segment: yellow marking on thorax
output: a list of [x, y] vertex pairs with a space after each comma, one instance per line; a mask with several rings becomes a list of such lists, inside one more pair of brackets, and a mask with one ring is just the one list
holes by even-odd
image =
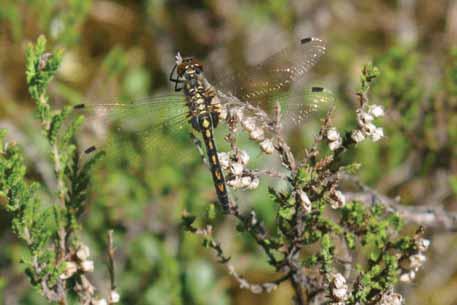
[[210, 138], [211, 137], [211, 133], [210, 129], [206, 129], [205, 134], [207, 138]]
[[204, 128], [208, 128], [210, 125], [210, 124], [209, 120], [205, 119], [204, 119], [202, 123], [202, 125]]

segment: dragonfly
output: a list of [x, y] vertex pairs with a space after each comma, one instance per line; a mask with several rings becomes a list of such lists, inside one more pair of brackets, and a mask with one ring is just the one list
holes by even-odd
[[[229, 210], [229, 199], [226, 181], [220, 162], [214, 136], [214, 132], [222, 120], [226, 119], [228, 109], [232, 107], [241, 107], [263, 103], [276, 94], [287, 91], [292, 84], [304, 76], [318, 61], [325, 52], [326, 48], [325, 43], [320, 39], [312, 37], [299, 39], [283, 49], [269, 57], [259, 64], [248, 67], [242, 72], [234, 74], [219, 81], [210, 82], [207, 78], [203, 64], [197, 59], [193, 57], [182, 57], [179, 52], [170, 73], [169, 78], [174, 87], [174, 93], [163, 96], [149, 97], [129, 103], [85, 104], [74, 105], [75, 109], [88, 112], [97, 117], [106, 117], [112, 120], [123, 120], [140, 116], [150, 116], [152, 123], [150, 127], [142, 131], [142, 136], [150, 136], [159, 130], [172, 129], [186, 124], [203, 139], [207, 160], [212, 177], [218, 201], [224, 211]], [[297, 103], [290, 102], [284, 103], [285, 117], [299, 122], [306, 114], [316, 109], [318, 103], [329, 100], [323, 93], [308, 103], [302, 100]], [[323, 88], [313, 87], [311, 92], [315, 93], [324, 92]]]

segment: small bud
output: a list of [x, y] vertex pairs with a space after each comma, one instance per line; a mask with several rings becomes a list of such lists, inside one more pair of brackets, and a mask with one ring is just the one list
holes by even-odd
[[246, 165], [248, 162], [250, 158], [249, 154], [245, 151], [243, 150], [239, 152], [238, 159], [241, 163], [241, 164]]
[[256, 127], [256, 122], [254, 118], [250, 117], [247, 118], [241, 121], [241, 124], [244, 129], [250, 132], [254, 131]]
[[233, 175], [237, 176], [241, 176], [244, 170], [244, 166], [241, 163], [235, 162], [230, 165], [230, 169]]
[[365, 136], [363, 132], [361, 130], [357, 129], [352, 132], [351, 137], [354, 141], [354, 142], [358, 143], [362, 142], [365, 138]]
[[229, 154], [225, 152], [220, 152], [219, 154], [218, 152], [218, 157], [220, 165], [221, 165], [222, 169], [226, 169], [228, 168], [230, 163]]
[[421, 267], [426, 261], [426, 256], [422, 254], [418, 253], [419, 254], [415, 254], [409, 257], [410, 267], [410, 269], [416, 269]]
[[362, 125], [362, 128], [365, 133], [370, 136], [372, 136], [374, 132], [375, 132], [377, 128], [374, 124], [370, 123]]
[[423, 252], [427, 251], [431, 243], [430, 240], [420, 238], [416, 243], [416, 244], [418, 251]]
[[77, 269], [77, 265], [76, 263], [71, 261], [67, 261], [66, 263], [65, 261], [65, 267], [64, 271], [59, 277], [62, 279], [67, 279], [71, 277], [72, 275], [76, 273]]
[[346, 280], [342, 274], [338, 273], [332, 276], [331, 283], [331, 290], [332, 296], [336, 299], [340, 301], [345, 299], [347, 297], [348, 291], [348, 287], [346, 281]]
[[274, 146], [272, 141], [270, 139], [266, 139], [258, 144], [260, 145], [260, 146], [263, 152], [267, 154], [272, 154], [274, 150]]
[[329, 146], [330, 150], [334, 151], [340, 148], [342, 144], [342, 140], [340, 137], [338, 140], [329, 142]]
[[251, 190], [255, 189], [259, 186], [259, 182], [260, 182], [258, 177], [254, 177], [251, 182], [247, 187], [247, 189]]
[[362, 126], [363, 126], [373, 121], [373, 119], [374, 119], [372, 115], [364, 111], [365, 110], [358, 109], [357, 112], [357, 120], [359, 125]]
[[108, 303], [106, 299], [102, 298], [103, 299], [93, 300], [92, 303], [94, 305], [108, 305]]
[[241, 178], [241, 183], [242, 187], [247, 187], [251, 184], [252, 180], [253, 179], [249, 176], [244, 176], [242, 177]]
[[235, 177], [227, 181], [227, 185], [233, 188], [240, 188], [242, 187], [241, 178], [239, 176], [235, 176]]
[[304, 211], [307, 213], [311, 212], [312, 206], [312, 204], [309, 198], [305, 192], [301, 190], [298, 190], [297, 194], [300, 201], [300, 203]]
[[372, 132], [371, 137], [374, 142], [376, 142], [380, 140], [384, 136], [383, 129], [381, 128], [374, 128], [376, 129]]
[[416, 275], [415, 271], [411, 270], [411, 271], [401, 274], [399, 280], [406, 283], [408, 282], [412, 282], [414, 279]]
[[368, 112], [375, 117], [379, 117], [384, 116], [384, 108], [383, 110], [382, 106], [376, 105], [370, 105]]
[[338, 209], [344, 207], [345, 203], [346, 203], [346, 199], [343, 193], [342, 192], [337, 190], [338, 191], [333, 192], [332, 197], [331, 207], [334, 209]]
[[120, 300], [120, 296], [118, 292], [114, 290], [112, 290], [110, 294], [110, 303], [118, 303]]
[[263, 129], [259, 128], [256, 128], [250, 132], [250, 138], [255, 141], [263, 141], [265, 137]]
[[85, 272], [90, 272], [94, 271], [94, 262], [90, 260], [86, 260], [82, 262], [81, 261], [80, 267], [81, 265], [81, 269]]
[[76, 257], [77, 256], [79, 260], [83, 261], [87, 259], [90, 255], [90, 251], [89, 247], [83, 244], [81, 244], [76, 253]]
[[330, 128], [327, 132], [327, 139], [330, 141], [336, 141], [340, 139], [341, 138], [340, 135], [336, 129], [337, 128]]

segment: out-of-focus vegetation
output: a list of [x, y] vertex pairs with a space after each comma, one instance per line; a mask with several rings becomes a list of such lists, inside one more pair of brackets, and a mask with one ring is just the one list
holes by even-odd
[[[372, 59], [381, 72], [371, 91], [371, 99], [385, 106], [387, 112], [384, 122], [386, 137], [381, 144], [363, 143], [352, 158], [362, 164], [359, 174], [368, 185], [393, 198], [399, 196], [401, 204], [413, 206], [443, 206], [450, 214], [456, 208], [457, 178], [457, 4], [452, 1], [415, 1], [411, 0], [383, 1], [154, 1], [15, 1], [1, 0], [0, 8], [0, 126], [8, 129], [7, 139], [18, 143], [25, 155], [28, 179], [43, 181], [44, 188], [33, 191], [43, 198], [51, 197], [59, 182], [54, 178], [52, 161], [47, 154], [49, 143], [41, 135], [34, 102], [29, 96], [25, 73], [26, 42], [35, 41], [40, 34], [45, 34], [52, 49], [63, 48], [62, 63], [47, 93], [54, 110], [85, 101], [97, 103], [119, 99], [128, 100], [167, 90], [167, 78], [177, 49], [185, 55], [194, 55], [209, 63], [208, 68], [221, 73], [253, 62], [276, 50], [291, 37], [316, 36], [325, 40], [330, 48], [308, 80], [333, 90], [336, 100], [337, 127], [344, 129], [354, 125], [350, 113], [356, 105], [356, 93], [361, 65]], [[183, 141], [166, 139], [167, 153], [148, 148], [144, 139], [131, 133], [117, 135], [118, 147], [109, 151], [93, 172], [91, 194], [81, 218], [83, 239], [97, 259], [93, 280], [101, 290], [108, 289], [103, 266], [107, 231], [114, 228], [116, 249], [116, 279], [123, 304], [274, 304], [288, 302], [293, 290], [285, 284], [271, 294], [254, 295], [244, 290], [218, 265], [210, 252], [201, 247], [199, 239], [184, 232], [180, 226], [183, 210], [202, 215], [215, 199], [211, 179], [193, 146]], [[446, 226], [431, 226], [425, 229], [433, 242], [425, 270], [418, 273], [415, 285], [400, 286], [409, 304], [453, 304], [457, 298], [454, 287], [457, 262], [455, 235], [444, 234]], [[31, 287], [23, 272], [28, 264], [18, 260], [26, 251], [26, 246], [14, 237], [10, 229], [14, 218], [2, 211], [0, 215], [0, 296], [5, 304], [47, 304]], [[257, 257], [264, 255], [246, 237], [229, 234], [232, 224], [220, 222], [217, 233], [227, 252], [233, 254], [238, 271], [252, 281], [269, 280], [272, 270]], [[259, 192], [245, 200], [268, 224], [273, 222], [274, 206], [265, 204], [266, 192]], [[309, 137], [306, 126], [290, 130], [293, 147], [299, 155]], [[105, 130], [86, 130], [79, 138], [82, 147], [103, 140]], [[170, 150], [186, 157], [179, 164]]]

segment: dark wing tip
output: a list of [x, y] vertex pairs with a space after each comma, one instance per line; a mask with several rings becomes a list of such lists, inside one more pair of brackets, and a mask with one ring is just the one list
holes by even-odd
[[324, 90], [324, 88], [320, 87], [312, 87], [311, 90], [313, 92], [323, 92]]
[[86, 105], [84, 104], [78, 104], [74, 106], [73, 105], [73, 109], [82, 109], [86, 107]]
[[302, 39], [299, 41], [303, 44], [307, 43], [312, 41], [314, 39], [311, 37], [307, 37]]
[[96, 149], [96, 147], [94, 146], [90, 146], [90, 147], [84, 150], [85, 155], [86, 154], [89, 154], [95, 151]]

